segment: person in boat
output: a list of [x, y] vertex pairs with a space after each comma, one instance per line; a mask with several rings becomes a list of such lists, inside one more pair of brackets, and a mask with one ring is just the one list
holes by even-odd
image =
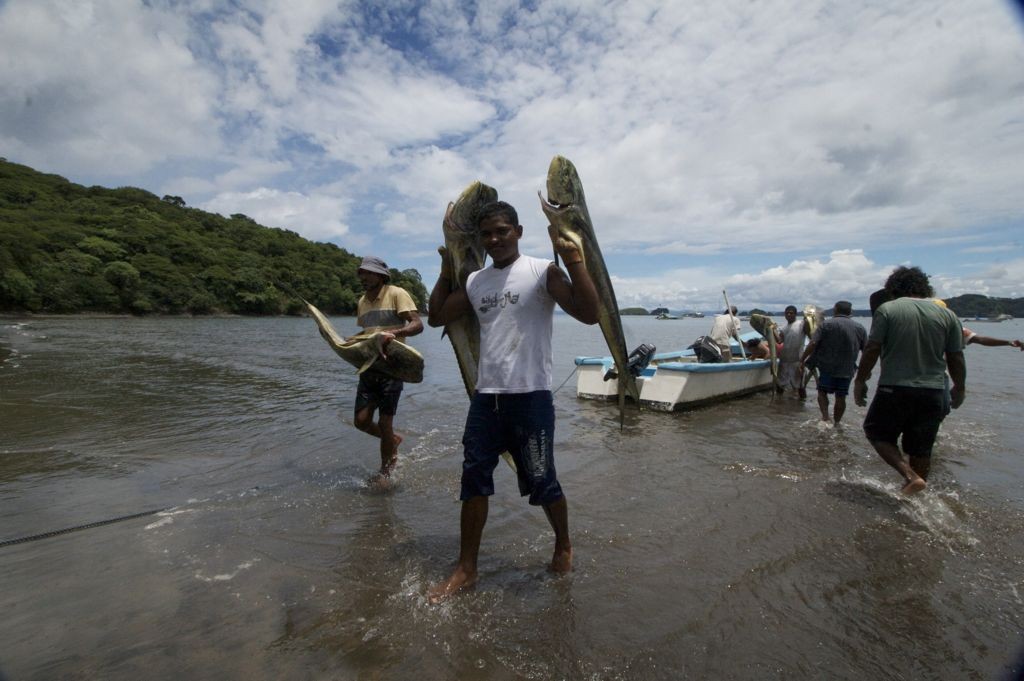
[[738, 311], [737, 306], [730, 306], [721, 314], [715, 316], [712, 329], [709, 335], [711, 339], [720, 349], [723, 362], [728, 362], [732, 360], [731, 340], [735, 339], [740, 342], [739, 336], [741, 327], [741, 321], [737, 315]]
[[823, 421], [829, 422], [829, 395], [834, 395], [835, 404], [832, 413], [832, 421], [838, 426], [846, 410], [846, 399], [851, 381], [855, 371], [858, 354], [863, 350], [867, 339], [867, 332], [863, 326], [852, 319], [852, 304], [848, 301], [837, 301], [833, 308], [833, 316], [823, 322], [815, 332], [800, 358], [802, 374], [812, 362], [819, 372], [817, 383], [817, 399]]
[[[384, 336], [384, 352], [390, 340], [396, 338], [401, 339], [421, 333], [423, 328], [415, 303], [409, 293], [402, 288], [390, 284], [390, 269], [380, 257], [366, 256], [362, 260], [356, 275], [365, 289], [357, 304], [357, 322], [364, 332], [382, 330], [386, 332]], [[402, 436], [394, 431], [393, 421], [404, 384], [399, 380], [371, 368], [360, 374], [355, 403], [354, 425], [361, 431], [380, 439], [380, 468], [376, 479], [383, 481], [389, 479], [396, 465]], [[376, 410], [379, 414], [376, 423], [373, 416]]]
[[[885, 288], [892, 299], [879, 305], [875, 311], [870, 331], [854, 381], [855, 402], [862, 406], [867, 404], [867, 382], [875, 365], [881, 358], [881, 370], [875, 394], [865, 418], [863, 426], [866, 437], [884, 461], [898, 471], [905, 481], [902, 490], [905, 494], [913, 494], [925, 489], [936, 434], [944, 417], [945, 376], [947, 369], [952, 380], [951, 407], [958, 408], [965, 399], [966, 368], [963, 355], [963, 334], [960, 320], [950, 310], [935, 304], [929, 278], [919, 267], [900, 267], [895, 269], [887, 280]], [[908, 456], [905, 461], [898, 444], [902, 435], [902, 450]]]
[[468, 277], [465, 287], [450, 291], [451, 273], [444, 257], [441, 273], [431, 293], [428, 322], [433, 327], [443, 326], [465, 315], [476, 314], [480, 324], [480, 350], [477, 385], [468, 412], [463, 437], [464, 456], [461, 481], [460, 553], [451, 576], [430, 589], [430, 601], [437, 602], [476, 582], [480, 543], [488, 512], [489, 498], [494, 492], [493, 472], [503, 451], [509, 451], [515, 462], [521, 496], [529, 495], [529, 504], [542, 507], [556, 536], [550, 570], [564, 574], [572, 569], [573, 552], [568, 527], [568, 504], [556, 474], [553, 453], [555, 417], [551, 388], [553, 315], [555, 303], [577, 320], [592, 326], [599, 321], [599, 296], [578, 247], [549, 226], [549, 235], [569, 274], [552, 262], [520, 254], [519, 245], [523, 230], [514, 207], [500, 200], [482, 207], [478, 220], [480, 239], [492, 263]]
[[787, 324], [779, 330], [782, 347], [779, 357], [779, 382], [778, 391], [782, 394], [788, 387], [795, 396], [802, 398], [807, 397], [803, 385], [803, 374], [801, 370], [801, 356], [804, 349], [804, 343], [808, 336], [804, 318], [798, 319], [798, 311], [795, 306], [790, 305], [785, 308], [784, 315]]
[[748, 359], [768, 359], [770, 356], [770, 349], [768, 343], [765, 339], [760, 339], [754, 338], [745, 342], [745, 348]]

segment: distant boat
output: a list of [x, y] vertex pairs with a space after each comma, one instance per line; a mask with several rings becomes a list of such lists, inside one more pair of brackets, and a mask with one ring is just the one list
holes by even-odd
[[993, 323], [997, 322], [1001, 322], [1013, 319], [1013, 316], [1008, 314], [1000, 314], [995, 317], [983, 317], [977, 316], [973, 318], [963, 318], [963, 321], [966, 321], [974, 323], [983, 322], [989, 322]]
[[672, 315], [668, 313], [662, 312], [655, 317], [655, 319], [662, 320], [675, 320], [680, 318], [678, 316]]

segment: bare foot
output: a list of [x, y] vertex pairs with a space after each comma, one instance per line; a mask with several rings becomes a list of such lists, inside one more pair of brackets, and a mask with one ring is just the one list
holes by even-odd
[[467, 589], [475, 585], [477, 580], [477, 574], [475, 570], [471, 572], [463, 570], [462, 566], [457, 566], [455, 570], [449, 578], [444, 582], [434, 585], [428, 592], [428, 598], [431, 603], [436, 604], [442, 602], [462, 590]]
[[901, 490], [902, 493], [909, 496], [921, 491], [925, 489], [927, 485], [926, 481], [919, 477], [917, 477], [906, 484]]
[[393, 436], [394, 448], [394, 454], [386, 463], [381, 466], [379, 474], [380, 478], [389, 478], [394, 470], [397, 463], [398, 457], [397, 451], [399, 446], [403, 440], [402, 436], [396, 434]]
[[564, 551], [556, 551], [549, 566], [549, 570], [557, 574], [564, 574], [572, 571], [572, 564], [573, 552], [571, 548]]

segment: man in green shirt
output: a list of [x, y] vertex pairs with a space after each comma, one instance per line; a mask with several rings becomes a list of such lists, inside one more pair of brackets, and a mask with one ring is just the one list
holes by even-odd
[[[875, 395], [864, 421], [865, 434], [878, 454], [904, 477], [902, 492], [912, 494], [925, 489], [934, 441], [944, 415], [945, 374], [947, 369], [953, 382], [951, 391], [952, 407], [957, 408], [964, 402], [966, 370], [963, 354], [963, 334], [960, 321], [953, 312], [934, 303], [928, 276], [918, 267], [898, 267], [887, 279], [885, 289], [892, 299], [876, 309], [869, 335], [854, 382], [854, 395], [857, 405], [866, 406], [867, 388], [866, 383], [877, 361], [881, 358], [881, 370]], [[902, 435], [902, 449], [909, 459], [904, 460], [897, 443]]]

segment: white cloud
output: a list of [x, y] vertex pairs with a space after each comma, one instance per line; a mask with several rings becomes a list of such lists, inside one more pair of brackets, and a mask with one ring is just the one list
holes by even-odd
[[[510, 0], [467, 6], [454, 0], [363, 3], [316, 0], [280, 5], [265, 0], [158, 2], [102, 0], [10, 0], [0, 5], [0, 144], [6, 157], [84, 182], [157, 186], [194, 204], [209, 205], [363, 248], [390, 247], [400, 236], [404, 253], [429, 253], [438, 241], [444, 207], [469, 181], [483, 179], [517, 207], [527, 228], [524, 251], [548, 251], [536, 195], [552, 155], [563, 154], [577, 163], [604, 251], [626, 258], [674, 256], [700, 266], [655, 273], [629, 295], [655, 295], [657, 282], [681, 278], [680, 293], [697, 301], [709, 272], [744, 295], [768, 295], [753, 283], [772, 282], [768, 302], [796, 296], [835, 299], [840, 291], [860, 291], [881, 268], [865, 261], [871, 277], [843, 268], [857, 253], [884, 253], [885, 260], [915, 259], [922, 244], [947, 243], [951, 252], [927, 266], [949, 284], [1011, 290], [1016, 269], [999, 261], [1005, 236], [990, 226], [1024, 223], [1018, 188], [1024, 183], [1024, 48], [1010, 5], [983, 0], [859, 5], [781, 0], [688, 3], [558, 0], [526, 4]], [[734, 271], [751, 271], [736, 254], [770, 254], [787, 266], [731, 281]], [[966, 247], [979, 264], [966, 270], [951, 251]], [[838, 272], [861, 283], [844, 288]]]
[[345, 236], [350, 230], [345, 220], [351, 205], [346, 199], [324, 195], [306, 195], [296, 192], [284, 192], [274, 189], [262, 187], [250, 192], [238, 193], [231, 192], [219, 194], [201, 206], [205, 210], [227, 215], [242, 213], [264, 225], [292, 230], [309, 239], [319, 241], [335, 240]]
[[217, 153], [221, 146], [213, 113], [216, 106], [216, 81], [196, 61], [187, 46], [190, 37], [186, 21], [175, 14], [144, 7], [140, 2], [113, 0], [73, 2], [38, 2], [34, 0], [11, 0], [0, 6], [0, 40], [5, 55], [0, 61], [0, 143], [9, 156], [45, 170], [107, 178], [126, 178], [148, 169], [155, 161], [172, 156]]

